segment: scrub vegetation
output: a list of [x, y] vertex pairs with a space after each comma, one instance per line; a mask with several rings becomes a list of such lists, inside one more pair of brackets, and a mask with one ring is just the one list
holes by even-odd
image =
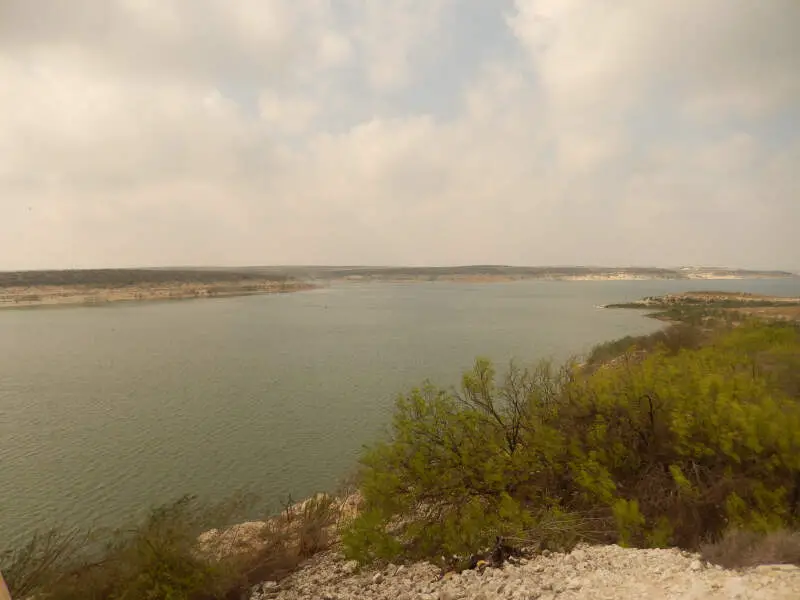
[[427, 560], [465, 569], [473, 556], [502, 538], [509, 547], [564, 551], [581, 542], [639, 547], [678, 547], [700, 551], [709, 560], [732, 568], [768, 562], [800, 562], [800, 396], [800, 327], [797, 323], [769, 321], [694, 308], [684, 320], [654, 334], [599, 345], [585, 360], [499, 368], [486, 359], [478, 359], [455, 390], [426, 383], [399, 396], [388, 435], [364, 450], [355, 482], [362, 499], [357, 516], [343, 520], [333, 498], [321, 495], [266, 521], [247, 535], [246, 543], [202, 544], [202, 532], [237, 522], [239, 501], [209, 507], [190, 497], [152, 511], [146, 519], [125, 529], [92, 533], [56, 531], [35, 535], [27, 545], [1, 554], [0, 566], [14, 598], [33, 597], [56, 600], [98, 599], [207, 600], [238, 598], [255, 582], [279, 579], [317, 552], [338, 541], [347, 556], [360, 562]]

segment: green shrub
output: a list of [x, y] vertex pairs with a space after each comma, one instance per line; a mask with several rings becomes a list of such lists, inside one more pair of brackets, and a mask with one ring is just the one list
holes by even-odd
[[619, 544], [625, 547], [630, 546], [634, 540], [640, 537], [646, 520], [639, 510], [639, 505], [637, 500], [626, 500], [621, 498], [614, 501], [612, 505], [612, 511], [619, 534]]
[[74, 555], [89, 541], [87, 536], [76, 530], [66, 530], [52, 529], [44, 532], [35, 533], [27, 543], [19, 548], [0, 553], [0, 570], [11, 592], [17, 597], [26, 597], [38, 590], [52, 585], [62, 573], [74, 565]]
[[375, 508], [361, 513], [342, 533], [342, 542], [347, 551], [347, 557], [363, 564], [381, 560], [390, 560], [398, 556], [402, 549], [398, 541], [386, 531], [386, 518]]
[[[398, 399], [390, 438], [369, 448], [362, 458], [361, 486], [369, 511], [351, 525], [344, 538], [347, 553], [361, 560], [391, 551], [411, 557], [463, 554], [477, 549], [499, 534], [524, 538], [542, 513], [592, 514], [604, 521], [597, 539], [636, 545], [698, 547], [701, 542], [733, 525], [766, 531], [797, 525], [800, 494], [800, 404], [790, 392], [798, 377], [793, 369], [800, 357], [800, 334], [795, 326], [753, 323], [702, 337], [682, 333], [663, 338], [652, 337], [650, 350], [636, 361], [626, 361], [604, 369], [578, 369], [571, 365], [559, 370], [545, 363], [527, 371], [512, 366], [501, 379], [488, 361], [480, 360], [464, 377], [459, 390], [443, 390], [428, 384]], [[380, 531], [379, 540], [372, 540], [364, 531]]]
[[198, 544], [199, 534], [242, 519], [242, 510], [252, 502], [250, 498], [239, 496], [218, 505], [203, 504], [188, 496], [168, 505], [154, 509], [143, 521], [130, 528], [86, 534], [50, 532], [34, 536], [28, 544], [16, 551], [0, 553], [0, 566], [14, 598], [33, 597], [43, 600], [218, 600], [240, 597], [254, 583], [284, 576], [296, 568], [301, 561], [328, 546], [337, 514], [332, 499], [321, 494], [306, 502], [300, 510], [273, 518], [265, 527], [240, 533], [239, 528], [223, 529], [210, 545]]
[[[355, 532], [364, 529], [366, 520], [375, 521], [376, 514], [383, 515], [383, 529], [387, 529], [394, 514], [403, 522], [394, 524], [395, 548], [415, 556], [429, 556], [436, 553], [459, 554], [488, 543], [499, 534], [520, 534], [532, 521], [532, 515], [522, 507], [531, 500], [525, 494], [532, 493], [542, 500], [542, 488], [520, 478], [521, 474], [541, 473], [537, 477], [552, 478], [539, 457], [519, 450], [527, 446], [533, 422], [552, 410], [561, 380], [567, 376], [567, 370], [556, 373], [547, 362], [528, 372], [511, 366], [502, 385], [496, 385], [494, 369], [488, 361], [481, 359], [472, 372], [465, 374], [459, 395], [427, 385], [398, 399], [391, 442], [374, 445], [363, 457], [362, 492], [369, 511], [353, 523], [345, 536], [345, 548], [354, 557], [368, 555], [358, 548], [368, 544], [355, 541]], [[558, 438], [555, 430], [548, 432]]]
[[708, 339], [710, 334], [699, 327], [697, 323], [691, 323], [679, 322], [650, 334], [639, 336], [629, 336], [596, 345], [590, 352], [586, 360], [586, 364], [591, 367], [599, 366], [629, 354], [652, 352], [660, 348], [671, 354], [675, 354], [684, 349], [695, 349], [701, 347]]

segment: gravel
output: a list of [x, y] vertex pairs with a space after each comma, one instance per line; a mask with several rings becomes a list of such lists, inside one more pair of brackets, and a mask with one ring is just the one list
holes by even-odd
[[250, 600], [494, 600], [576, 600], [580, 599], [637, 600], [712, 600], [723, 599], [800, 600], [800, 568], [788, 565], [767, 565], [741, 571], [731, 571], [707, 564], [697, 555], [673, 549], [625, 549], [618, 546], [583, 546], [568, 554], [553, 554], [485, 570], [450, 574], [441, 579], [439, 568], [424, 562], [402, 566], [390, 565], [381, 570], [361, 570], [334, 551], [317, 555], [302, 568], [280, 583], [266, 582], [253, 589]]

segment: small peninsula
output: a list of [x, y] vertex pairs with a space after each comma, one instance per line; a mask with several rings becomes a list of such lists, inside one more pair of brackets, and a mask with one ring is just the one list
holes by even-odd
[[197, 269], [95, 269], [91, 270], [64, 270], [0, 272], [0, 308], [25, 308], [79, 305], [96, 306], [117, 302], [224, 297], [276, 293], [285, 293], [313, 289], [315, 285], [284, 276]]
[[800, 320], [800, 297], [784, 297], [737, 292], [715, 291], [695, 291], [647, 297], [633, 302], [604, 305], [604, 308], [620, 308], [647, 309], [656, 311], [650, 316], [668, 319], [678, 311], [683, 311], [715, 309], [747, 315], [773, 319]]

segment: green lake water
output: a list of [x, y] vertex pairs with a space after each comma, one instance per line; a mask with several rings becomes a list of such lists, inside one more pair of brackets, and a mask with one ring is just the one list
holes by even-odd
[[189, 492], [216, 500], [245, 487], [275, 505], [290, 494], [297, 499], [317, 490], [331, 489], [354, 465], [360, 447], [379, 436], [388, 421], [395, 395], [428, 378], [442, 385], [454, 384], [477, 356], [530, 362], [543, 357], [563, 358], [615, 337], [651, 332], [662, 325], [636, 311], [597, 309], [597, 305], [638, 299], [646, 295], [698, 289], [716, 289], [800, 295], [800, 279], [737, 281], [548, 282], [538, 281], [492, 284], [437, 283], [340, 285], [302, 293], [217, 299], [0, 312], [0, 548], [52, 523], [117, 525], [153, 506]]

